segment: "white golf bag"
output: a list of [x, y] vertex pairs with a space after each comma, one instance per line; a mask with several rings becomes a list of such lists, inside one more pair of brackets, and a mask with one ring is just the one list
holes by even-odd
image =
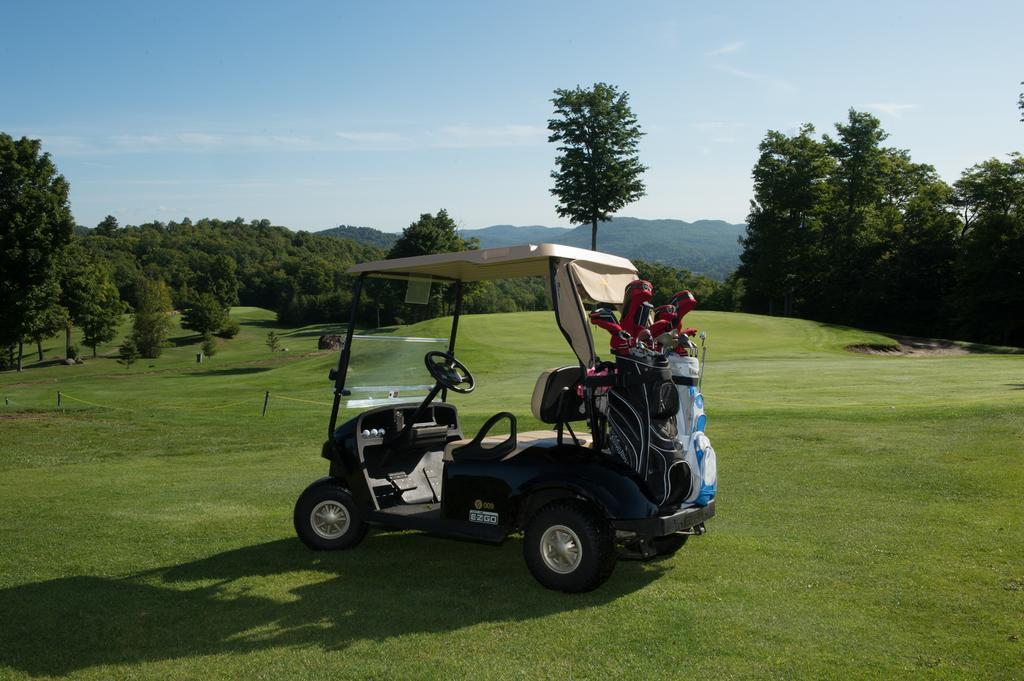
[[715, 497], [717, 489], [717, 465], [715, 452], [704, 432], [706, 424], [703, 399], [697, 387], [700, 374], [700, 364], [696, 357], [685, 357], [672, 353], [668, 359], [673, 381], [679, 397], [679, 409], [676, 416], [678, 442], [684, 451], [684, 458], [690, 469], [690, 491], [682, 501], [704, 506]]

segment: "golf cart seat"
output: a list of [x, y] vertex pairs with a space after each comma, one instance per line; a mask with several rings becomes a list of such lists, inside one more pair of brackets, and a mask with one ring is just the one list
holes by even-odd
[[[573, 421], [585, 420], [586, 416], [582, 399], [576, 394], [575, 387], [580, 381], [582, 374], [579, 365], [548, 369], [539, 376], [531, 401], [531, 409], [534, 417], [545, 423], [558, 425], [558, 430], [540, 430], [517, 433], [515, 417], [507, 412], [496, 414], [484, 424], [475, 438], [455, 440], [445, 446], [444, 461], [479, 461], [508, 460], [529, 447], [545, 444], [561, 444], [563, 424]], [[512, 425], [510, 435], [491, 436], [486, 433], [501, 419], [508, 419]], [[593, 439], [589, 434], [573, 435], [579, 446], [588, 447]]]

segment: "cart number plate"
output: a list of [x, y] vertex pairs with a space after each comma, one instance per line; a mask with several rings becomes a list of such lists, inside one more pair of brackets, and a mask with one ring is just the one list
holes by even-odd
[[497, 526], [499, 517], [497, 513], [488, 511], [474, 510], [469, 510], [469, 518], [470, 522], [483, 523]]

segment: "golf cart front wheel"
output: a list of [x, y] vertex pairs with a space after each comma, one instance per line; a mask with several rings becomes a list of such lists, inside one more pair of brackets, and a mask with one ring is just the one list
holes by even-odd
[[335, 550], [351, 548], [359, 543], [365, 536], [367, 528], [359, 509], [349, 493], [339, 485], [321, 483], [312, 485], [304, 491], [296, 503], [293, 520], [298, 537], [308, 547], [315, 550]]
[[586, 504], [575, 501], [551, 503], [539, 510], [529, 522], [524, 533], [524, 557], [533, 576], [544, 586], [550, 589], [572, 593], [589, 591], [603, 584], [613, 571], [615, 564], [614, 532], [601, 514]]

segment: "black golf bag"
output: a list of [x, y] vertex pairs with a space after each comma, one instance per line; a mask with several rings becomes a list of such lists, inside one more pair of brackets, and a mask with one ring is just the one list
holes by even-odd
[[660, 356], [645, 358], [619, 356], [615, 359], [616, 373], [615, 383], [608, 396], [609, 449], [612, 455], [620, 459], [643, 478], [654, 501], [660, 506], [672, 505], [684, 499], [690, 493], [691, 475], [689, 466], [684, 459], [685, 452], [678, 440], [676, 416], [679, 408], [679, 399], [666, 358]]

